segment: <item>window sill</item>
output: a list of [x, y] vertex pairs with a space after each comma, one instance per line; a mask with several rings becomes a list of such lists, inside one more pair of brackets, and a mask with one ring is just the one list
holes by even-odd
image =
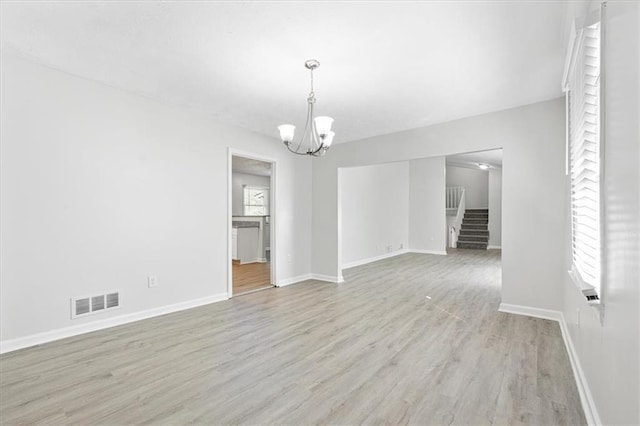
[[[599, 299], [599, 295], [596, 288], [588, 284], [584, 283], [579, 274], [573, 266], [572, 269], [568, 271], [569, 276], [576, 287], [585, 298], [589, 305], [597, 306], [601, 306], [603, 302]], [[595, 296], [596, 299], [591, 298], [590, 296]]]

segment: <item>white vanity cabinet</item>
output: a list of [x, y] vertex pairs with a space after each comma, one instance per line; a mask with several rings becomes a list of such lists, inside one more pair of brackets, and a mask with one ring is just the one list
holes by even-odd
[[256, 221], [238, 221], [233, 223], [232, 234], [232, 258], [235, 260], [239, 260], [240, 264], [258, 262], [262, 260], [260, 249], [260, 223]]
[[238, 230], [235, 226], [233, 229], [232, 227], [232, 259], [235, 260], [239, 260], [238, 255]]

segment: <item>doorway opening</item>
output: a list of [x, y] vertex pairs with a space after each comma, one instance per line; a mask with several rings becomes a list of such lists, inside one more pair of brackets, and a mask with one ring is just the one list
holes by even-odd
[[489, 150], [451, 155], [446, 157], [446, 189], [447, 241], [449, 249], [496, 250], [501, 250], [502, 206], [502, 172], [503, 150], [499, 149]]
[[458, 254], [462, 256], [501, 257], [502, 211], [502, 148], [490, 150], [414, 159], [360, 166], [338, 168], [338, 212], [337, 276], [342, 280], [344, 270], [385, 259], [410, 253], [434, 255]]
[[274, 194], [275, 162], [255, 155], [230, 151], [229, 161], [230, 165], [229, 193], [230, 199], [230, 217], [229, 230], [230, 234], [229, 263], [229, 280], [228, 287], [229, 297], [250, 293], [274, 287], [274, 236]]

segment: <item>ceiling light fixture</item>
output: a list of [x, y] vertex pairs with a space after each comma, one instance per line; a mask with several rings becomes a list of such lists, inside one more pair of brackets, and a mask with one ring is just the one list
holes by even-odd
[[295, 126], [290, 124], [281, 124], [278, 128], [282, 140], [287, 148], [293, 153], [300, 155], [308, 155], [316, 157], [323, 156], [331, 145], [335, 134], [331, 129], [332, 124], [334, 120], [332, 118], [325, 116], [314, 117], [315, 94], [313, 88], [313, 71], [319, 67], [320, 63], [316, 60], [306, 60], [305, 67], [310, 70], [310, 74], [311, 89], [307, 99], [308, 104], [307, 117], [304, 130], [302, 136], [297, 143], [293, 143]]
[[490, 165], [482, 163], [478, 163], [478, 167], [483, 170], [486, 170], [490, 168]]

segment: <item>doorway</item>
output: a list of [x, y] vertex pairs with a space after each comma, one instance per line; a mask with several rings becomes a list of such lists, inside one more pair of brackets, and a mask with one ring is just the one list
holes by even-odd
[[230, 236], [229, 259], [229, 280], [228, 287], [229, 297], [250, 293], [274, 287], [274, 236], [275, 199], [274, 195], [275, 161], [251, 154], [241, 153], [230, 150], [229, 157], [229, 232]]
[[444, 255], [451, 253], [454, 248], [501, 251], [502, 207], [502, 148], [490, 150], [358, 166], [338, 168], [337, 214], [338, 222], [337, 254], [338, 280], [343, 280], [343, 270], [411, 252], [421, 254]]

